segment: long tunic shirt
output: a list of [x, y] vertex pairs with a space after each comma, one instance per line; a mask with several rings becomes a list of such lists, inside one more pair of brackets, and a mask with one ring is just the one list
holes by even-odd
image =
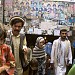
[[[72, 55], [70, 41], [68, 40], [62, 41], [59, 39], [55, 40], [54, 40], [51, 53], [51, 63], [54, 63], [55, 71], [55, 75], [65, 75], [66, 69], [66, 64], [72, 64]], [[69, 63], [68, 61], [69, 59]]]
[[[21, 62], [19, 56], [19, 49], [20, 39], [20, 35], [16, 36], [12, 35], [12, 39], [14, 48], [14, 54], [16, 63], [16, 67], [17, 69], [18, 75], [22, 75], [23, 74], [23, 70], [21, 64]], [[23, 46], [26, 45], [26, 37], [24, 40]]]
[[[11, 30], [8, 30], [7, 35], [6, 42], [11, 48], [14, 55], [16, 64], [16, 68], [18, 75], [22, 75], [23, 73], [23, 71], [20, 58], [19, 57], [19, 51], [20, 39], [20, 34], [19, 32], [18, 36], [14, 36], [12, 32], [12, 28]], [[24, 46], [26, 46], [27, 45], [26, 38], [24, 38], [23, 45]], [[12, 47], [12, 45], [13, 45], [13, 46]]]
[[13, 43], [14, 47], [14, 54], [16, 63], [16, 67], [17, 69], [18, 75], [22, 75], [23, 72], [20, 59], [19, 56], [19, 50], [20, 38], [19, 36], [15, 37], [16, 36], [12, 36]]

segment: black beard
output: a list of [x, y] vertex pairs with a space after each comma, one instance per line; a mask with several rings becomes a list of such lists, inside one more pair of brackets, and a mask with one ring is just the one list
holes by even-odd
[[66, 37], [62, 37], [61, 40], [64, 41], [66, 40]]

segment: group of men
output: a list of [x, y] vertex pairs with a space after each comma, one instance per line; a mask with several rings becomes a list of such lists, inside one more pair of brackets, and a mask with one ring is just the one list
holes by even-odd
[[[10, 20], [10, 24], [12, 28], [9, 32], [8, 30], [6, 41], [7, 44], [10, 45], [12, 52], [13, 53], [15, 58], [16, 66], [17, 75], [28, 75], [29, 71], [27, 70], [25, 70], [29, 63], [28, 56], [28, 52], [27, 43], [26, 39], [25, 34], [22, 33], [21, 35], [20, 31], [24, 25], [25, 21], [20, 17], [16, 16], [14, 18], [13, 16]], [[54, 68], [55, 75], [65, 75], [66, 71], [66, 66], [68, 66], [72, 64], [72, 57], [71, 44], [67, 36], [67, 31], [64, 27], [64, 29], [60, 30], [60, 37], [57, 39], [53, 41], [53, 43], [51, 53], [51, 58], [50, 62], [51, 68]]]

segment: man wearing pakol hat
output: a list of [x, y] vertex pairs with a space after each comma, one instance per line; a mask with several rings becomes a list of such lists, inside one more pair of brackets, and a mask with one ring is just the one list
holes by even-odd
[[66, 71], [66, 66], [70, 66], [72, 63], [72, 58], [71, 45], [69, 40], [67, 36], [67, 30], [65, 29], [61, 29], [60, 32], [60, 37], [58, 39], [54, 40], [52, 47], [51, 56], [51, 63], [50, 61], [51, 65], [51, 69], [52, 68], [54, 67], [55, 75], [65, 75]]
[[[23, 75], [24, 70], [25, 71], [27, 71], [28, 65], [27, 54], [28, 52], [27, 43], [26, 39], [25, 34], [22, 33], [21, 35], [20, 31], [24, 24], [24, 20], [20, 17], [18, 16], [14, 16], [16, 17], [12, 17], [10, 20], [10, 24], [12, 29], [9, 31], [8, 30], [6, 41], [7, 44], [11, 46], [12, 50], [12, 52], [14, 55], [16, 63], [16, 67], [17, 75]], [[27, 74], [28, 72], [25, 74], [24, 75], [29, 75]]]

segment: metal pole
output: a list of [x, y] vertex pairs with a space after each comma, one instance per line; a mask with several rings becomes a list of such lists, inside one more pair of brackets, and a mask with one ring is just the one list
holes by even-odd
[[5, 22], [5, 0], [2, 0], [3, 8], [3, 25]]

